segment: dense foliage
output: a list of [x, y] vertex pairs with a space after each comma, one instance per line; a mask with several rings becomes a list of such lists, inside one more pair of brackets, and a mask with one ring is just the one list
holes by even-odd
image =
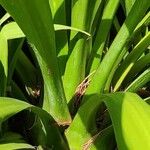
[[150, 0], [44, 0], [0, 0], [0, 104], [0, 150], [30, 149], [47, 150], [53, 149], [58, 150], [145, 150], [150, 149], [150, 78]]

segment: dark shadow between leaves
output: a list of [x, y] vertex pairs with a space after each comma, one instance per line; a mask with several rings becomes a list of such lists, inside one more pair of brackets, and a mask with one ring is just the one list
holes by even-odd
[[4, 96], [6, 91], [6, 86], [7, 82], [5, 73], [4, 68], [4, 67], [1, 61], [0, 62], [0, 96]]

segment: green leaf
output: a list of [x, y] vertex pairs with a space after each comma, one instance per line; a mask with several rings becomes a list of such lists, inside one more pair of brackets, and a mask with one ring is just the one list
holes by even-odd
[[0, 27], [10, 16], [7, 12], [0, 20]]
[[114, 127], [110, 126], [108, 127], [105, 129], [104, 129], [97, 134], [93, 137], [92, 136], [93, 142], [92, 140], [90, 144], [89, 142], [89, 150], [114, 150], [115, 144], [116, 144], [115, 141], [114, 133], [113, 128]]
[[[69, 53], [69, 57], [67, 62], [65, 71], [63, 79], [64, 86], [67, 102], [69, 102], [73, 97], [76, 89], [80, 82], [84, 79], [85, 75], [85, 71], [87, 56], [90, 50], [91, 44], [91, 39], [84, 38], [84, 37], [79, 34], [76, 34], [76, 32], [72, 31], [70, 36]], [[71, 21], [71, 26], [85, 31], [90, 32], [91, 22], [91, 20], [92, 18], [88, 16], [92, 16], [93, 10], [95, 6], [96, 0], [92, 1], [86, 0], [77, 0], [79, 1], [73, 0], [72, 2], [72, 6], [71, 11], [72, 9], [71, 16], [72, 14]], [[82, 11], [82, 16], [81, 13], [81, 9]]]
[[44, 97], [43, 108], [51, 114], [56, 120], [59, 124], [63, 124], [65, 122], [69, 122], [72, 120], [71, 119], [66, 102], [65, 96], [60, 75], [59, 70], [56, 53], [55, 38], [54, 28], [53, 24], [51, 11], [50, 9], [48, 0], [31, 0], [33, 1], [25, 0], [0, 0], [1, 5], [6, 9], [18, 24], [26, 36], [29, 41], [31, 46], [33, 49], [38, 60], [39, 65], [41, 69], [44, 80], [45, 88], [46, 88], [48, 92], [46, 94], [49, 96]]
[[90, 57], [89, 63], [88, 65], [90, 66], [88, 66], [91, 71], [89, 72], [92, 72], [97, 69], [98, 66], [101, 60], [102, 56], [102, 54], [108, 34], [110, 30], [114, 16], [118, 7], [119, 1], [120, 0], [109, 0], [104, 9], [100, 24], [98, 28], [92, 50]]
[[150, 81], [150, 68], [146, 70], [138, 77], [126, 88], [126, 91], [132, 92], [136, 92], [141, 88], [147, 83]]
[[91, 36], [91, 34], [87, 32], [77, 28], [66, 26], [67, 25], [54, 24], [54, 27], [55, 31], [64, 30], [69, 30], [79, 32], [85, 35], [86, 36], [88, 37], [86, 38], [90, 38]]
[[123, 85], [125, 85], [125, 83], [129, 83], [129, 82], [133, 81], [133, 80], [137, 74], [139, 74], [144, 68], [150, 64], [150, 53], [146, 54], [146, 55], [142, 57], [136, 62], [135, 63], [131, 70], [130, 71], [127, 75], [124, 81], [123, 80]]
[[128, 15], [135, 1], [136, 0], [125, 0], [125, 3], [126, 15]]
[[[39, 116], [43, 125], [42, 127], [41, 125], [41, 131], [42, 129], [45, 137], [41, 139], [44, 140], [46, 144], [42, 146], [47, 146], [51, 147], [52, 145], [57, 148], [59, 149], [66, 150], [67, 148], [66, 144], [64, 142], [63, 138], [62, 138], [60, 133], [54, 121], [50, 115], [45, 111], [40, 108], [37, 107], [22, 101], [20, 101], [16, 99], [5, 97], [0, 97], [0, 105], [1, 109], [0, 110], [0, 125], [9, 118], [18, 113], [22, 111], [23, 110], [28, 109], [28, 110], [33, 112], [38, 116]], [[2, 132], [1, 130], [0, 132]]]
[[[80, 107], [73, 121], [69, 127], [66, 131], [66, 136], [69, 146], [71, 150], [75, 149], [76, 150], [81, 149], [83, 148], [85, 143], [94, 136], [97, 132], [97, 130], [95, 122], [95, 118], [97, 110], [102, 102], [102, 100], [99, 95], [94, 95], [89, 97], [88, 101], [87, 101], [82, 105]], [[84, 113], [87, 112], [88, 110], [88, 113]]]
[[[12, 22], [7, 24], [2, 28], [2, 29], [1, 31], [4, 36], [5, 36], [7, 40], [19, 38], [21, 38], [25, 37], [24, 33], [22, 31], [19, 26], [18, 26], [16, 22]], [[72, 27], [64, 25], [58, 24], [54, 24], [54, 29], [55, 31], [70, 30], [82, 33], [83, 34], [86, 36], [88, 37], [86, 38], [90, 38], [91, 36], [89, 33], [84, 31], [77, 28]]]
[[17, 143], [21, 143], [25, 142], [23, 139], [23, 138], [20, 134], [12, 132], [8, 132], [4, 133], [4, 134], [0, 139], [0, 144], [5, 143], [11, 143], [16, 142]]
[[124, 79], [135, 63], [142, 54], [146, 49], [149, 46], [150, 42], [149, 43], [150, 39], [150, 32], [148, 32], [135, 47], [131, 52], [125, 59], [124, 61], [119, 67], [116, 71], [115, 78], [114, 80], [117, 80], [116, 84], [114, 88], [114, 91], [117, 91]]
[[103, 99], [109, 111], [112, 121], [114, 129], [118, 147], [119, 150], [133, 150], [150, 149], [150, 142], [149, 144], [150, 136], [150, 117], [149, 119], [150, 111], [150, 106], [145, 102], [138, 96], [137, 95], [132, 93], [127, 92], [125, 93], [119, 93], [107, 94], [105, 98]]
[[146, 97], [148, 98], [144, 99], [145, 102], [149, 104], [150, 104], [150, 97]]
[[121, 27], [118, 19], [117, 16], [115, 16], [113, 22], [115, 28], [118, 33], [120, 29], [120, 27]]
[[[23, 83], [26, 89], [27, 90], [31, 89], [32, 91], [36, 89], [38, 90], [38, 86], [42, 86], [37, 84], [39, 84], [37, 80], [38, 76], [36, 68], [34, 66], [29, 59], [24, 53], [22, 50], [20, 50], [17, 55], [18, 58], [17, 59], [16, 66], [15, 64], [16, 70], [16, 71], [19, 75], [19, 76]], [[30, 91], [29, 94], [31, 94]]]
[[[7, 41], [9, 45], [9, 52], [8, 63], [9, 61], [8, 67], [9, 65], [8, 70], [8, 75], [7, 84], [9, 87], [12, 78], [13, 76], [17, 61], [19, 57], [19, 53], [21, 52], [21, 48], [22, 48], [24, 42], [24, 38], [22, 38], [20, 39]], [[30, 67], [29, 65], [28, 67]]]
[[26, 143], [22, 136], [16, 133], [12, 132], [8, 132], [6, 133], [1, 137], [0, 142], [0, 149], [3, 150], [12, 150], [16, 149], [14, 150], [19, 149], [35, 149], [35, 147], [31, 145]]
[[[138, 23], [142, 18], [146, 12], [150, 5], [150, 1], [148, 0], [143, 1], [139, 0], [136, 0], [129, 14], [121, 28], [118, 33], [114, 40], [105, 56], [102, 61], [94, 75], [92, 80], [88, 88], [87, 89], [86, 94], [88, 95], [96, 93], [103, 92], [104, 88], [110, 73], [113, 67], [115, 62], [119, 56], [121, 52], [127, 41], [130, 37]], [[106, 65], [107, 63], [107, 67]]]
[[[61, 76], [65, 75], [64, 74], [65, 69], [66, 65], [67, 57], [68, 59], [67, 55], [69, 50], [68, 42], [68, 38], [67, 35], [68, 35], [66, 31], [63, 31], [59, 32], [55, 32], [56, 43], [56, 47], [58, 59], [58, 62]], [[66, 2], [65, 0], [59, 0], [55, 1], [49, 0], [50, 5], [53, 17], [53, 22], [57, 24], [62, 24], [66, 25], [66, 10], [65, 6]]]
[[35, 147], [30, 145], [31, 144], [23, 143], [15, 143], [14, 142], [10, 143], [0, 144], [0, 149], [3, 150], [17, 150], [26, 149], [31, 150], [35, 150]]
[[[117, 69], [120, 63], [124, 58], [122, 57], [126, 56], [124, 55], [128, 53], [128, 49], [131, 47], [130, 43], [132, 43], [135, 38], [136, 40], [137, 35], [141, 33], [142, 29], [148, 26], [150, 22], [150, 12], [148, 12], [141, 21], [140, 21], [135, 29], [131, 35], [129, 41], [127, 41], [126, 45], [122, 50], [119, 56], [116, 60], [114, 66], [113, 64], [113, 69], [111, 71], [109, 75], [109, 79], [108, 77], [107, 82], [105, 86], [105, 91], [109, 91], [110, 90], [111, 80], [113, 83], [113, 85], [115, 81], [114, 80], [116, 76], [115, 74], [114, 76], [115, 70], [117, 75], [117, 73], [116, 69]], [[125, 84], [129, 82], [124, 81]], [[128, 74], [126, 78], [128, 79], [129, 75], [128, 77]], [[131, 75], [130, 78], [132, 77]], [[129, 73], [130, 75], [130, 72]]]
[[[84, 103], [79, 109], [79, 110], [70, 126], [66, 131], [66, 135], [70, 149], [81, 149], [85, 144], [89, 144], [88, 141], [98, 133], [96, 128], [95, 127], [95, 115], [97, 110], [102, 102], [103, 101], [104, 101], [109, 111], [109, 113], [111, 117], [116, 138], [118, 147], [120, 150], [124, 150], [129, 149], [134, 150], [149, 149], [150, 145], [149, 143], [150, 133], [150, 128], [149, 130], [150, 122], [150, 117], [149, 119], [150, 111], [150, 106], [143, 101], [140, 97], [135, 94], [127, 92], [125, 93], [117, 93], [102, 95], [94, 95], [89, 98], [89, 100]], [[88, 114], [84, 112], [88, 110]], [[96, 146], [92, 146], [93, 149]], [[107, 140], [104, 142], [108, 142]]]
[[0, 108], [1, 106], [0, 113], [0, 124], [6, 120], [10, 117], [19, 112], [31, 106], [30, 104], [20, 101], [19, 102], [15, 100], [14, 103], [11, 98], [1, 97], [0, 98]]
[[18, 26], [16, 22], [13, 22], [6, 24], [2, 29], [1, 31], [3, 35], [4, 35], [7, 40], [21, 38], [25, 37], [24, 33], [22, 31], [19, 26]]
[[144, 26], [148, 26], [150, 23], [150, 12], [148, 12], [144, 17], [138, 24], [135, 30], [133, 31], [136, 32], [139, 30], [140, 30], [140, 28]]
[[4, 35], [0, 32], [0, 96], [4, 96], [6, 92], [7, 77], [8, 73], [8, 45], [7, 40]]

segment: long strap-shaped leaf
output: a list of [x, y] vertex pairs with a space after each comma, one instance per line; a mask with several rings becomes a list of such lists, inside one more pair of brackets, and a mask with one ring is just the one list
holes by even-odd
[[97, 34], [94, 42], [90, 58], [88, 66], [91, 71], [90, 72], [94, 71], [98, 66], [100, 62], [106, 39], [108, 35], [112, 22], [116, 11], [118, 7], [119, 1], [120, 0], [110, 0], [105, 7], [104, 10], [101, 22], [98, 28]]
[[6, 91], [7, 78], [8, 72], [8, 45], [7, 40], [4, 35], [0, 32], [0, 96], [4, 96]]
[[0, 27], [10, 16], [7, 12], [0, 20]]
[[12, 143], [14, 142], [10, 143], [0, 144], [0, 149], [3, 150], [16, 150], [19, 149], [17, 150], [22, 149], [26, 149], [35, 150], [35, 147], [30, 145], [26, 143]]
[[[75, 91], [80, 82], [84, 79], [85, 75], [86, 59], [91, 47], [91, 40], [86, 39], [82, 37], [74, 32], [71, 32], [71, 35], [69, 49], [70, 50], [69, 53], [70, 54], [67, 62], [65, 71], [64, 78], [63, 77], [65, 92], [67, 101], [69, 102], [71, 100], [75, 93]], [[90, 1], [92, 0], [81, 0], [75, 1], [77, 0], [72, 0], [72, 9], [71, 16], [72, 14], [71, 21], [71, 26], [90, 32], [91, 28], [91, 21], [93, 21], [95, 12], [96, 10], [95, 4], [99, 4], [96, 0]], [[82, 14], [81, 12], [82, 9]]]
[[135, 150], [150, 149], [150, 141], [149, 143], [150, 137], [150, 117], [149, 119], [150, 113], [150, 106], [143, 101], [140, 97], [135, 94], [127, 92], [128, 93], [119, 93], [109, 94], [104, 98], [104, 102], [105, 102], [110, 114], [112, 121], [114, 129], [118, 147], [119, 150]]
[[[25, 37], [25, 35], [17, 24], [16, 22], [13, 22], [6, 24], [2, 29], [1, 31], [3, 35], [4, 35], [7, 40], [21, 38]], [[89, 33], [80, 29], [64, 25], [58, 24], [54, 24], [54, 29], [55, 31], [70, 30], [82, 33], [84, 35], [88, 37], [86, 38], [90, 38], [91, 36]]]
[[7, 150], [22, 149], [29, 149], [33, 150], [32, 149], [34, 150], [35, 148], [35, 147], [27, 143], [26, 142], [21, 135], [17, 134], [18, 133], [9, 132], [7, 133], [6, 133], [1, 137], [0, 142], [0, 149], [3, 150]]
[[146, 70], [138, 77], [127, 87], [126, 91], [132, 92], [136, 92], [141, 88], [147, 83], [150, 81], [150, 68], [149, 68]]
[[[136, 26], [141, 19], [142, 18], [149, 7], [150, 5], [150, 1], [148, 0], [143, 1], [139, 0], [136, 0], [136, 1], [123, 25], [120, 30], [110, 47], [109, 50], [98, 68], [86, 92], [87, 95], [95, 93], [98, 93], [103, 91], [110, 72], [116, 60], [121, 52], [123, 47], [134, 30]], [[107, 63], [107, 67], [106, 65]]]
[[55, 41], [54, 29], [53, 24], [51, 12], [49, 7], [49, 3], [48, 0], [31, 0], [33, 1], [27, 0], [0, 0], [0, 2], [2, 5], [10, 14], [16, 21], [19, 25], [20, 27], [27, 37], [36, 55], [43, 75], [45, 87], [48, 92], [46, 97], [44, 100], [44, 107], [56, 120], [59, 124], [63, 124], [65, 122], [70, 122], [71, 120], [68, 110], [62, 85], [61, 78], [59, 72], [56, 54]]
[[5, 97], [0, 97], [0, 127], [3, 122], [14, 115], [22, 111], [23, 110], [28, 109], [28, 110], [33, 112], [37, 115], [38, 115], [42, 122], [44, 128], [40, 130], [44, 130], [45, 136], [47, 141], [44, 142], [48, 144], [43, 146], [51, 146], [53, 145], [56, 149], [62, 149], [66, 150], [67, 148], [59, 132], [59, 131], [56, 126], [54, 121], [50, 115], [45, 111], [40, 108], [37, 107], [25, 102], [21, 101], [20, 101], [16, 99]]
[[[65, 74], [64, 73], [65, 68], [66, 64], [68, 51], [69, 51], [68, 44], [67, 32], [65, 31], [61, 32], [62, 33], [58, 32], [55, 32], [57, 53], [59, 57], [58, 56], [58, 61], [61, 75]], [[64, 0], [54, 0], [56, 1], [49, 0], [50, 5], [53, 16], [54, 23], [61, 24], [67, 25], [66, 24], [66, 16], [65, 5], [66, 1]], [[64, 57], [65, 56], [67, 57]]]
[[114, 148], [116, 144], [115, 140], [114, 133], [112, 125], [108, 127], [99, 132], [88, 140], [86, 144], [85, 142], [84, 149], [82, 150], [114, 150]]
[[[69, 146], [71, 150], [76, 149], [74, 150], [79, 150], [84, 148], [84, 144], [97, 133], [95, 121], [95, 116], [97, 111], [96, 111], [102, 102], [102, 100], [99, 95], [93, 95], [95, 96], [90, 96], [89, 100], [87, 101], [79, 108], [78, 112], [75, 117], [73, 121], [69, 127], [66, 131], [66, 135]], [[86, 113], [84, 112], [88, 110], [88, 113]]]
[[128, 15], [135, 1], [136, 0], [125, 0], [124, 3], [125, 3], [126, 15]]
[[148, 54], [139, 59], [134, 65], [126, 77], [123, 83], [124, 83], [125, 86], [125, 83], [129, 83], [129, 82], [133, 81], [133, 80], [138, 73], [140, 73], [140, 71], [141, 71], [147, 66], [150, 64], [150, 53], [148, 53]]
[[150, 43], [150, 32], [148, 32], [145, 37], [142, 38], [142, 39], [135, 47], [131, 52], [125, 59], [123, 62], [116, 71], [115, 77], [114, 77], [117, 82], [116, 83], [115, 88], [114, 86], [114, 91], [116, 91], [120, 86], [126, 76], [133, 66], [137, 60], [139, 58], [149, 45]]
[[[150, 106], [143, 101], [140, 97], [135, 94], [127, 92], [123, 93], [119, 92], [121, 93], [116, 93], [104, 95], [102, 96], [98, 95], [94, 95], [89, 98], [89, 100], [84, 103], [80, 108], [72, 123], [66, 132], [66, 135], [70, 149], [83, 149], [83, 148], [89, 139], [90, 140], [96, 132], [95, 127], [95, 117], [96, 111], [99, 107], [103, 100], [104, 101], [109, 111], [112, 121], [116, 139], [119, 150], [133, 150], [150, 149], [150, 142], [149, 144], [150, 136], [150, 117], [149, 119], [150, 111]], [[84, 112], [88, 110], [87, 114]], [[100, 147], [97, 148], [101, 149]]]
[[[115, 75], [114, 77], [115, 70], [117, 73], [116, 69], [117, 69], [119, 64], [123, 58], [124, 56], [127, 52], [129, 48], [128, 44], [122, 49], [122, 50], [119, 56], [115, 62], [115, 63], [111, 71], [105, 87], [105, 90], [108, 91], [109, 91], [112, 80], [113, 78], [114, 80]], [[135, 38], [140, 31], [141, 33], [141, 29], [148, 25], [150, 22], [150, 12], [148, 13], [147, 13], [143, 19], [138, 24], [136, 28], [132, 34], [131, 33], [130, 39], [127, 43], [129, 43], [129, 41], [132, 42]], [[126, 83], [126, 81], [123, 82]]]

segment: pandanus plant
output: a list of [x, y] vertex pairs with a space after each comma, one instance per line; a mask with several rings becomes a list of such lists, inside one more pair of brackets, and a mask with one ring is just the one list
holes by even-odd
[[150, 19], [150, 0], [44, 0], [0, 0], [0, 68], [0, 150], [29, 149], [49, 150], [47, 149], [64, 150], [148, 150], [150, 149], [150, 78]]

